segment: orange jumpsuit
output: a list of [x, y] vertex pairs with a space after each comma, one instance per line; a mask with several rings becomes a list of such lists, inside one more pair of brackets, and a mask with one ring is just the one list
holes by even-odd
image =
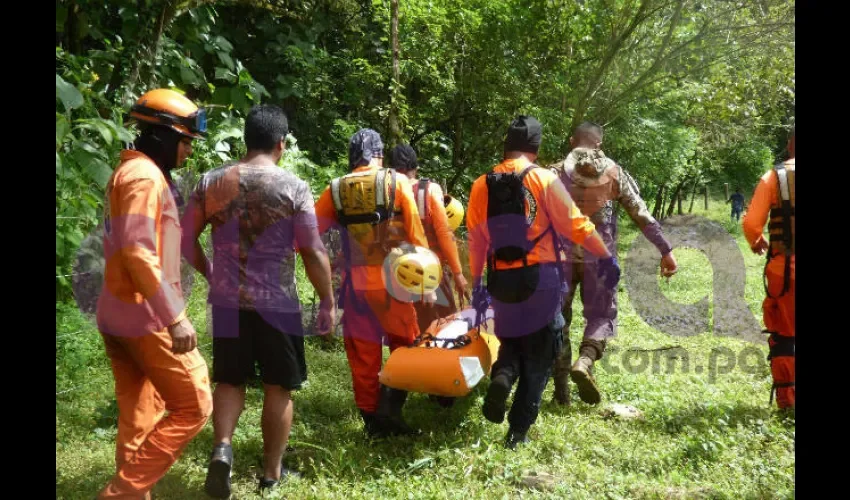
[[206, 363], [197, 349], [183, 355], [171, 352], [172, 342], [167, 328], [186, 317], [180, 281], [181, 239], [178, 210], [165, 177], [153, 161], [140, 152], [127, 150], [121, 152], [120, 162], [108, 182], [106, 193], [104, 252], [106, 261], [103, 290], [98, 298], [97, 321], [113, 371], [119, 414], [116, 454], [117, 473], [100, 493], [99, 498], [146, 498], [154, 484], [164, 476], [191, 440], [204, 426], [213, 408]]
[[[383, 277], [383, 265], [355, 265], [344, 271], [351, 274], [344, 279], [351, 279], [351, 284], [342, 300], [344, 311], [342, 322], [345, 347], [352, 375], [356, 407], [368, 413], [376, 412], [378, 406], [380, 386], [378, 376], [382, 361], [383, 339], [387, 338], [391, 352], [399, 347], [410, 345], [419, 333], [414, 305], [409, 302], [402, 302], [389, 295]], [[396, 175], [395, 211], [400, 211], [408, 242], [414, 245], [429, 248], [419, 216], [412, 190], [406, 176]], [[338, 221], [329, 186], [316, 202], [315, 208], [320, 235]], [[373, 166], [361, 166], [352, 171], [358, 173], [377, 168]]]
[[[449, 226], [443, 199], [443, 192], [440, 186], [433, 181], [428, 184], [427, 194], [420, 200], [417, 188], [420, 179], [411, 179], [411, 186], [417, 201], [417, 206], [425, 232], [429, 247], [439, 258], [444, 265], [443, 279], [440, 285], [441, 294], [436, 304], [429, 306], [421, 301], [415, 301], [418, 325], [421, 333], [435, 320], [449, 315], [457, 311], [451, 279], [453, 275], [462, 274], [462, 270], [453, 232]], [[445, 271], [447, 266], [451, 274]]]
[[[794, 349], [795, 327], [795, 254], [790, 256], [790, 285], [788, 291], [780, 296], [784, 283], [786, 259], [785, 255], [772, 249], [767, 250], [772, 253], [765, 269], [768, 295], [763, 302], [763, 318], [766, 330], [772, 334], [768, 341], [771, 349], [771, 370], [779, 408], [795, 407], [795, 362]], [[764, 240], [763, 231], [769, 217], [770, 209], [779, 209], [781, 200], [777, 174], [772, 170], [763, 175], [757, 186], [742, 224], [745, 236], [752, 248]], [[795, 159], [793, 158], [785, 162], [786, 169], [794, 169]]]

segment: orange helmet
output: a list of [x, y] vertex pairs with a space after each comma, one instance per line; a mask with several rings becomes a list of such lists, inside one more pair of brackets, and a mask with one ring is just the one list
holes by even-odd
[[141, 96], [131, 108], [129, 117], [136, 120], [168, 127], [184, 136], [201, 140], [206, 133], [206, 114], [204, 109], [200, 109], [189, 99], [177, 92], [169, 89], [155, 89], [147, 92]]

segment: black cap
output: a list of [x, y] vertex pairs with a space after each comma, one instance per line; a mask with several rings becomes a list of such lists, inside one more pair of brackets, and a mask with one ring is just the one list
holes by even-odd
[[404, 144], [400, 144], [395, 146], [391, 152], [391, 165], [393, 169], [403, 173], [418, 168], [416, 151], [410, 145]]
[[533, 117], [524, 115], [519, 115], [509, 126], [505, 140], [504, 151], [519, 151], [537, 154], [542, 140], [542, 126], [539, 121]]

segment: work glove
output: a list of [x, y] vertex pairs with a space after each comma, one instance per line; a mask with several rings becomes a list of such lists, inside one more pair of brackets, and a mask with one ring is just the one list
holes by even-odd
[[602, 279], [604, 284], [608, 288], [614, 288], [620, 279], [621, 271], [616, 257], [609, 257], [598, 260], [598, 266], [597, 277]]
[[471, 303], [476, 312], [476, 322], [480, 324], [486, 314], [487, 309], [490, 308], [491, 298], [485, 286], [479, 284], [473, 288]]

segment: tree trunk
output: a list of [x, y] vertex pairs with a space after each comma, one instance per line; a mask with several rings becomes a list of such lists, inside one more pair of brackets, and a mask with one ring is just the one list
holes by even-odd
[[[682, 198], [685, 194], [684, 189], [681, 189], [677, 198], [677, 211], [678, 215], [682, 215], [683, 213], [682, 202]], [[684, 188], [684, 181], [683, 183], [682, 182]]]
[[614, 38], [611, 43], [606, 49], [603, 57], [595, 71], [590, 78], [586, 87], [582, 92], [577, 102], [570, 127], [571, 132], [583, 121], [610, 66], [626, 41], [641, 23], [645, 21], [647, 17], [647, 12], [650, 2], [649, 0], [643, 0], [640, 4], [634, 16], [624, 30], [624, 31]]
[[81, 52], [78, 31], [78, 18], [77, 13], [79, 9], [76, 1], [72, 1], [68, 6], [67, 11], [67, 15], [64, 28], [66, 40], [66, 47], [69, 53], [77, 55]]
[[400, 81], [399, 58], [398, 23], [399, 7], [398, 0], [391, 0], [391, 33], [392, 55], [392, 70], [391, 93], [391, 100], [389, 112], [389, 122], [390, 136], [393, 144], [399, 144], [402, 140], [398, 112], [398, 99], [400, 95], [400, 91], [398, 87]]
[[156, 60], [162, 35], [167, 28], [176, 13], [177, 1], [169, 0], [147, 7], [144, 2], [140, 0], [137, 4], [137, 10], [139, 18], [148, 20], [149, 27], [140, 31], [138, 38], [133, 45], [126, 48], [127, 56], [131, 62], [131, 66], [127, 80], [127, 86], [125, 92], [125, 99], [129, 99], [140, 83], [150, 87], [155, 81], [156, 69]]
[[695, 194], [696, 196], [698, 182], [696, 178], [695, 179], [692, 188], [692, 193], [690, 205], [689, 209], [689, 213], [692, 213], [695, 199]]
[[666, 215], [668, 217], [672, 215], [678, 199], [682, 188], [684, 184], [684, 180], [678, 184], [669, 200], [669, 204]]
[[105, 96], [107, 100], [111, 101], [121, 84], [121, 76], [125, 58], [126, 50], [125, 48], [119, 54], [112, 71]]
[[156, 30], [152, 43], [149, 47], [147, 56], [148, 60], [147, 69], [146, 88], [152, 88], [156, 82], [156, 62], [159, 52], [162, 35], [167, 26], [170, 25], [176, 11], [176, 2], [172, 1], [166, 1], [158, 18]]
[[704, 207], [706, 211], [708, 210], [709, 202], [709, 188], [707, 183], [705, 186], [704, 203]]
[[661, 207], [663, 207], [663, 199], [664, 185], [661, 185], [658, 190], [655, 201], [655, 205], [652, 213], [653, 218], [658, 219], [661, 214]]

